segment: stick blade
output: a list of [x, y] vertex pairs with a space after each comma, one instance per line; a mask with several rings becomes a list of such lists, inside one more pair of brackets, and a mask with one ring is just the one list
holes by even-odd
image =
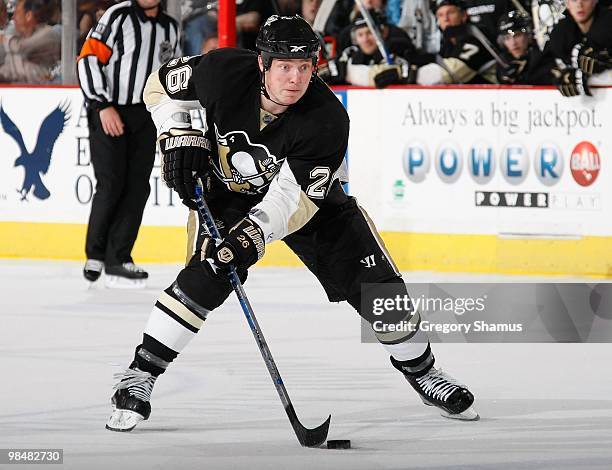
[[300, 424], [302, 430], [298, 431], [296, 428], [296, 433], [300, 444], [304, 447], [318, 447], [326, 442], [331, 419], [331, 415], [329, 415], [326, 421], [316, 428], [312, 429], [306, 428]]
[[304, 427], [298, 419], [292, 404], [286, 407], [286, 411], [299, 443], [304, 447], [319, 447], [326, 441], [331, 420], [331, 415], [329, 415], [325, 422], [315, 428], [311, 429]]

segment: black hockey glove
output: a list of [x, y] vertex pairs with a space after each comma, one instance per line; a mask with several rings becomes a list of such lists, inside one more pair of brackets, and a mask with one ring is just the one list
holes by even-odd
[[246, 217], [229, 230], [228, 234], [217, 247], [213, 242], [207, 244], [205, 258], [211, 258], [215, 268], [222, 272], [229, 272], [229, 265], [233, 265], [237, 271], [242, 271], [247, 269], [258, 261], [264, 255], [265, 249], [264, 235], [262, 229], [254, 222], [250, 218]]
[[498, 79], [501, 84], [514, 84], [517, 80], [527, 64], [527, 60], [514, 60], [509, 63], [509, 65], [506, 69], [498, 65]]
[[395, 64], [388, 64], [376, 65], [372, 67], [372, 78], [377, 89], [378, 88], [384, 88], [390, 85], [397, 84], [412, 84], [416, 83], [416, 76], [417, 66], [409, 65], [406, 61], [402, 60]]
[[588, 76], [579, 69], [568, 68], [560, 69], [553, 68], [551, 71], [557, 87], [563, 96], [568, 97], [583, 95], [592, 96], [587, 82]]
[[168, 132], [161, 134], [158, 140], [162, 154], [162, 178], [168, 187], [175, 190], [186, 205], [191, 208], [196, 208], [192, 200], [196, 198], [195, 189], [198, 176], [202, 176], [209, 167], [210, 142], [199, 130], [187, 129], [172, 129]]
[[575, 45], [572, 51], [572, 66], [577, 69], [579, 69], [585, 74], [590, 75], [600, 73], [612, 68], [612, 59], [607, 51], [597, 52], [591, 47], [581, 43]]
[[318, 72], [319, 77], [326, 83], [334, 85], [344, 83], [346, 74], [345, 70], [346, 66], [345, 63], [341, 64], [337, 59], [333, 58], [324, 65], [319, 67]]

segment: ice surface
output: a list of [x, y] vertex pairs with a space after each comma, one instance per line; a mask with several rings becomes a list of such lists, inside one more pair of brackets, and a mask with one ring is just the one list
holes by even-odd
[[[608, 344], [433, 344], [438, 365], [469, 385], [476, 396], [481, 422], [448, 421], [423, 405], [404, 379], [390, 365], [385, 351], [377, 344], [360, 344], [359, 318], [347, 304], [329, 304], [311, 274], [301, 269], [254, 269], [245, 287], [298, 414], [305, 426], [316, 427], [332, 412], [329, 439], [351, 439], [351, 450], [303, 449], [298, 445], [244, 318], [235, 299], [211, 315], [200, 333], [155, 385], [152, 417], [131, 433], [112, 433], [103, 428], [110, 411], [112, 374], [129, 363], [157, 294], [174, 279], [178, 266], [149, 266], [151, 277], [146, 291], [88, 290], [76, 262], [0, 261], [0, 448], [64, 448], [64, 469], [324, 469], [484, 468], [499, 469], [582, 468], [612, 468], [612, 346]], [[421, 273], [407, 275], [408, 280], [492, 280], [485, 276], [436, 275]]]

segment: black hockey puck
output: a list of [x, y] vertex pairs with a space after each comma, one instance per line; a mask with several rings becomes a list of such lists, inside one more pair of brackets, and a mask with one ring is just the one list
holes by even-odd
[[351, 444], [350, 440], [328, 440], [327, 443], [327, 448], [330, 449], [349, 449], [351, 448]]

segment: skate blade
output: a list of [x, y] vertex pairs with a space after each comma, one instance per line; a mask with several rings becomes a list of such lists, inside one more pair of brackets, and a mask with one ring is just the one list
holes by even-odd
[[95, 281], [91, 281], [85, 280], [87, 288], [87, 290], [95, 290], [97, 289], [99, 284], [98, 285]]
[[111, 275], [107, 275], [105, 283], [106, 288], [113, 289], [142, 289], [146, 287], [146, 279], [129, 279], [124, 277]]
[[471, 405], [469, 408], [464, 411], [460, 413], [454, 413], [456, 414], [449, 413], [444, 410], [440, 410], [440, 414], [444, 417], [449, 419], [453, 419], [465, 421], [478, 421], [480, 418], [479, 414], [476, 411]]
[[[446, 418], [467, 421], [476, 421], [480, 419], [479, 415], [476, 411], [473, 406], [471, 406], [461, 413], [450, 413], [443, 409], [439, 407], [437, 407], [440, 410], [440, 415]], [[430, 406], [436, 407], [434, 404], [428, 401], [424, 398], [420, 397], [422, 401], [425, 405]]]
[[138, 423], [144, 420], [143, 416], [131, 410], [127, 410], [115, 409], [109, 419], [105, 427], [110, 431], [121, 432], [128, 432], [134, 429]]

